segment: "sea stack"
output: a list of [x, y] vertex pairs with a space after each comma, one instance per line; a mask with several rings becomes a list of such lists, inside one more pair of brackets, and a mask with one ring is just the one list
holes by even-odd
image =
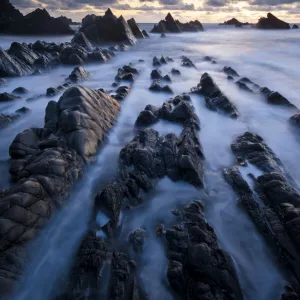
[[258, 23], [256, 24], [256, 28], [263, 29], [290, 29], [290, 25], [287, 23], [279, 19], [271, 13], [267, 13], [267, 18], [263, 17], [259, 19]]

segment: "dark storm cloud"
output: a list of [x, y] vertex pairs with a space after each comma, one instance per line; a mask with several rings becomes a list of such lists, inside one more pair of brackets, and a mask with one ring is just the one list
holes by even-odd
[[162, 5], [179, 5], [181, 4], [181, 0], [159, 0], [159, 3]]
[[255, 0], [250, 2], [252, 3], [250, 4], [255, 5], [270, 5], [275, 6], [284, 4], [288, 4], [299, 3], [300, 1], [300, 0]]
[[209, 0], [205, 2], [206, 5], [216, 7], [223, 7], [229, 4], [227, 3], [229, 2], [222, 0]]

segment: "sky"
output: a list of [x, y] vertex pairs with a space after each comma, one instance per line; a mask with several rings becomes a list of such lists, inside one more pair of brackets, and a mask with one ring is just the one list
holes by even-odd
[[300, 23], [300, 0], [192, 0], [126, 0], [11, 0], [11, 3], [23, 13], [26, 14], [37, 8], [46, 8], [52, 16], [56, 16], [64, 15], [76, 21], [81, 21], [82, 18], [88, 14], [102, 15], [107, 8], [111, 8], [117, 16], [122, 15], [127, 19], [133, 17], [140, 23], [155, 23], [164, 18], [169, 11], [173, 16], [181, 21], [188, 21], [196, 19], [203, 23], [220, 23], [234, 17], [243, 22], [247, 22], [256, 23], [259, 18], [270, 12], [287, 22], [294, 23]]

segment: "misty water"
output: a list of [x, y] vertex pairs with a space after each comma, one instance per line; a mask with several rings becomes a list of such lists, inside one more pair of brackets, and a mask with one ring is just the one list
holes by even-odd
[[[236, 137], [248, 130], [260, 134], [281, 160], [297, 184], [300, 180], [300, 170], [297, 163], [300, 159], [300, 143], [296, 132], [289, 125], [288, 118], [295, 113], [294, 109], [270, 105], [259, 95], [243, 92], [220, 71], [225, 66], [231, 66], [242, 76], [247, 77], [258, 84], [280, 92], [296, 106], [300, 108], [300, 34], [298, 30], [280, 31], [230, 28], [207, 24], [203, 33], [168, 34], [166, 40], [152, 34], [150, 39], [141, 41], [125, 53], [120, 53], [106, 64], [92, 64], [84, 67], [92, 75], [82, 85], [95, 89], [104, 88], [109, 90], [119, 67], [131, 62], [140, 72], [131, 92], [122, 104], [122, 109], [116, 126], [110, 133], [108, 140], [100, 149], [96, 162], [87, 169], [84, 177], [75, 187], [70, 197], [67, 207], [56, 214], [34, 242], [29, 245], [33, 257], [26, 270], [20, 289], [11, 299], [26, 300], [53, 299], [60, 278], [68, 272], [81, 239], [86, 232], [95, 194], [106, 183], [113, 179], [117, 169], [119, 151], [135, 136], [134, 123], [139, 113], [148, 103], [159, 106], [170, 97], [164, 94], [156, 94], [149, 91], [153, 56], [171, 56], [175, 61], [160, 68], [163, 74], [169, 74], [172, 68], [180, 69], [182, 76], [173, 77], [171, 86], [175, 95], [187, 92], [199, 83], [202, 73], [208, 72], [224, 92], [238, 108], [241, 116], [237, 121], [207, 109], [203, 97], [192, 96], [193, 104], [201, 123], [200, 139], [205, 155], [205, 189], [198, 190], [183, 182], [175, 183], [166, 178], [160, 181], [141, 206], [124, 213], [121, 219], [122, 224], [120, 238], [126, 240], [130, 232], [138, 228], [146, 229], [148, 236], [144, 251], [138, 258], [142, 284], [151, 299], [174, 299], [166, 278], [167, 260], [163, 243], [155, 234], [156, 225], [163, 224], [168, 228], [175, 220], [170, 210], [179, 208], [193, 200], [204, 200], [206, 217], [217, 233], [220, 244], [233, 258], [244, 295], [247, 300], [268, 300], [279, 299], [287, 279], [280, 269], [278, 262], [247, 215], [237, 203], [237, 197], [221, 176], [223, 168], [233, 166], [236, 162], [229, 146]], [[37, 101], [27, 102], [23, 99], [7, 104], [0, 103], [1, 113], [11, 113], [24, 105], [33, 111], [0, 133], [1, 177], [1, 189], [10, 186], [8, 169], [9, 147], [16, 134], [28, 128], [43, 126], [45, 108], [49, 100], [58, 100], [61, 95], [51, 98], [43, 97]], [[43, 75], [10, 79], [8, 85], [0, 87], [0, 92], [9, 92], [20, 86], [27, 88], [32, 96], [44, 93], [48, 87], [54, 87], [62, 84], [73, 68], [61, 67]], [[181, 132], [181, 126], [161, 121], [152, 127], [162, 134]], [[33, 42], [36, 38], [0, 37], [0, 46], [6, 49], [12, 41]], [[184, 54], [193, 60], [197, 69], [183, 68], [180, 58]], [[69, 41], [71, 37], [44, 37], [45, 41]], [[243, 170], [244, 178], [250, 172], [259, 175], [259, 171], [250, 166], [250, 170]], [[206, 54], [214, 58], [218, 64], [212, 64], [203, 59]], [[152, 25], [141, 25], [149, 31]], [[140, 64], [139, 59], [145, 60]]]

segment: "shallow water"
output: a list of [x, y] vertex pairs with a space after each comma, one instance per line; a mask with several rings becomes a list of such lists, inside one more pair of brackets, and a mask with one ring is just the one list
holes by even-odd
[[[28, 275], [15, 299], [51, 299], [59, 276], [67, 272], [74, 254], [86, 228], [95, 191], [114, 177], [118, 162], [119, 151], [134, 137], [133, 125], [140, 111], [148, 104], [161, 105], [170, 96], [148, 92], [153, 55], [163, 55], [171, 57], [176, 61], [160, 68], [163, 74], [169, 73], [173, 67], [180, 69], [182, 76], [173, 78], [172, 88], [175, 94], [187, 92], [199, 82], [201, 74], [209, 72], [223, 91], [237, 107], [241, 116], [237, 121], [206, 109], [203, 97], [193, 96], [192, 100], [201, 123], [200, 139], [205, 155], [205, 190], [199, 191], [184, 183], [173, 183], [167, 179], [160, 181], [143, 206], [133, 210], [123, 216], [123, 236], [127, 239], [128, 233], [140, 227], [147, 229], [148, 234], [147, 251], [139, 258], [143, 263], [141, 269], [141, 280], [151, 299], [158, 299], [158, 295], [163, 295], [163, 299], [174, 299], [167, 286], [166, 273], [167, 262], [162, 244], [155, 236], [155, 228], [159, 223], [172, 224], [173, 220], [170, 210], [196, 199], [205, 200], [207, 218], [216, 231], [221, 245], [233, 257], [246, 300], [269, 300], [278, 299], [286, 280], [281, 273], [277, 263], [249, 218], [236, 202], [236, 196], [222, 178], [222, 169], [233, 165], [236, 161], [229, 146], [236, 136], [250, 130], [260, 134], [282, 161], [297, 183], [300, 183], [300, 170], [296, 162], [300, 160], [300, 150], [299, 138], [288, 124], [288, 119], [296, 110], [269, 105], [259, 96], [246, 93], [237, 88], [234, 83], [227, 81], [227, 76], [219, 71], [226, 65], [230, 65], [241, 75], [249, 78], [261, 86], [266, 86], [281, 93], [293, 103], [300, 108], [300, 61], [300, 34], [298, 30], [282, 31], [262, 31], [251, 29], [225, 28], [209, 25], [206, 32], [194, 34], [168, 35], [166, 39], [162, 39], [157, 35], [152, 35], [150, 40], [141, 41], [126, 53], [121, 53], [106, 64], [85, 66], [92, 76], [83, 85], [92, 88], [101, 88], [110, 89], [118, 68], [131, 62], [139, 69], [140, 74], [134, 85], [131, 93], [122, 104], [122, 111], [117, 124], [99, 153], [97, 161], [86, 173], [84, 180], [77, 185], [70, 198], [68, 207], [54, 216], [48, 227], [30, 247], [41, 249], [35, 253], [35, 258], [28, 267]], [[20, 100], [8, 105], [0, 103], [0, 112], [10, 113], [25, 105], [32, 109], [32, 112], [10, 127], [0, 132], [1, 143], [0, 148], [2, 174], [7, 174], [8, 147], [16, 134], [30, 127], [43, 126], [44, 110], [49, 100], [57, 100], [59, 96], [55, 98], [44, 98], [30, 103]], [[11, 92], [15, 87], [23, 86], [30, 90], [32, 95], [44, 92], [48, 87], [60, 85], [73, 68], [60, 68], [42, 76], [33, 76], [9, 80], [8, 86], [0, 87], [0, 92]], [[172, 132], [179, 134], [182, 127], [165, 121], [152, 126], [162, 134]], [[197, 70], [180, 67], [180, 55], [185, 55], [191, 58], [197, 66]], [[203, 60], [204, 55], [211, 55], [217, 62], [216, 66]], [[3, 188], [9, 185], [8, 176], [2, 176], [0, 183]], [[0, 39], [0, 46], [7, 48], [7, 40]], [[145, 63], [138, 63], [138, 59], [144, 59]], [[151, 25], [143, 25], [147, 30]]]

